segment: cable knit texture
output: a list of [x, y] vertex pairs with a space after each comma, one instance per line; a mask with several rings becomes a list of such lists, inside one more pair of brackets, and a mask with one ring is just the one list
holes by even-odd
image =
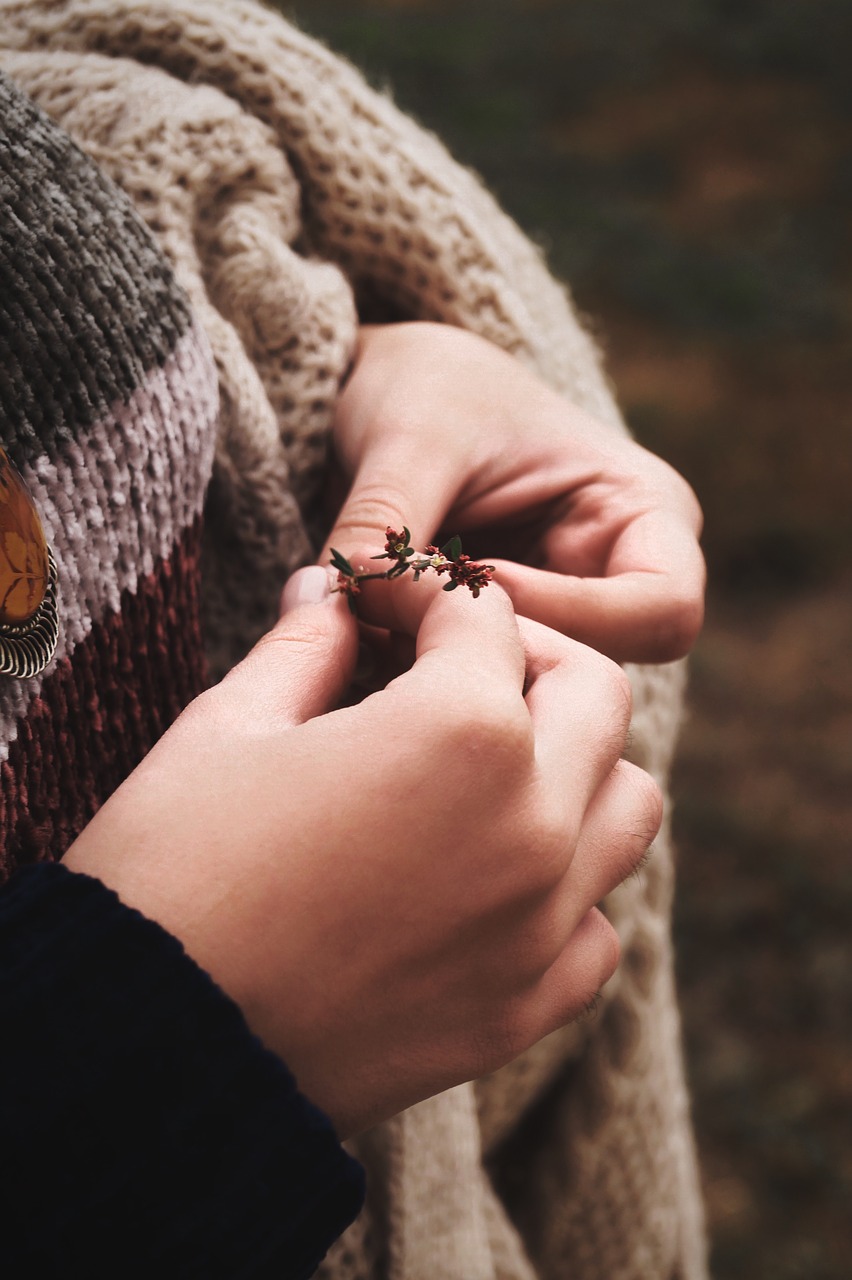
[[[370, 89], [348, 64], [255, 4], [208, 0], [0, 0], [0, 64], [125, 188], [169, 257], [216, 354], [222, 411], [208, 506], [202, 609], [213, 673], [227, 669], [272, 618], [282, 575], [310, 557], [323, 528], [320, 494], [333, 403], [353, 350], [357, 319], [429, 318], [468, 327], [510, 351], [614, 430], [624, 430], [594, 350], [561, 286], [550, 277], [537, 252], [471, 174], [454, 163], [439, 143]], [[612, 894], [607, 907], [623, 942], [624, 959], [595, 1020], [558, 1033], [497, 1075], [425, 1102], [359, 1140], [357, 1152], [369, 1169], [368, 1207], [320, 1268], [326, 1280], [550, 1280], [701, 1280], [706, 1275], [701, 1210], [681, 1058], [669, 931], [673, 857], [666, 827], [647, 871]], [[631, 755], [665, 787], [678, 727], [683, 668], [631, 668], [635, 699]]]

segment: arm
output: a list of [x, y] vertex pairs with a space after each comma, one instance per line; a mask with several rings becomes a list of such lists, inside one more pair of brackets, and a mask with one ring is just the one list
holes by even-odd
[[0, 1128], [3, 1162], [0, 1258], [8, 1275], [95, 1275], [148, 1276], [157, 1271], [205, 1280], [267, 1275], [298, 1280], [313, 1273], [326, 1249], [358, 1212], [363, 1196], [363, 1173], [342, 1150], [326, 1118], [298, 1093], [288, 1069], [251, 1035], [239, 1010], [160, 927], [129, 909], [99, 882], [52, 864], [23, 869], [0, 893]]
[[618, 760], [630, 715], [625, 679], [609, 661], [532, 623], [519, 624], [499, 587], [475, 601], [402, 582], [397, 584], [404, 625], [418, 635], [418, 658], [407, 676], [355, 708], [332, 711], [354, 668], [357, 626], [321, 569], [291, 579], [281, 622], [231, 675], [193, 703], [76, 840], [61, 867], [34, 868], [11, 883], [3, 899], [1, 1012], [11, 1048], [4, 1056], [4, 1147], [19, 1175], [6, 1193], [6, 1256], [24, 1264], [144, 1274], [160, 1262], [189, 1275], [307, 1275], [359, 1205], [360, 1181], [324, 1119], [298, 1094], [283, 1061], [345, 1136], [430, 1094], [493, 1069], [584, 1009], [618, 961], [615, 934], [594, 905], [637, 864], [659, 823], [659, 795], [646, 774]]

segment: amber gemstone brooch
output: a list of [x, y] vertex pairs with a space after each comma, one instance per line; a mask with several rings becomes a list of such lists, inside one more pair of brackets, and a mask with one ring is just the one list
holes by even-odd
[[4, 451], [0, 447], [0, 674], [29, 677], [39, 674], [48, 664], [55, 650], [58, 637], [56, 564], [47, 543], [39, 514], [24, 481]]

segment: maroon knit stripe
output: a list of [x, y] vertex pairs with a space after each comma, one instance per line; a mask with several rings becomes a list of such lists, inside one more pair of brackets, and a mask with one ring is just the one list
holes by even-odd
[[60, 857], [101, 805], [138, 763], [185, 706], [207, 685], [199, 618], [199, 567], [201, 519], [183, 532], [170, 559], [159, 561], [151, 574], [121, 596], [121, 609], [93, 626], [91, 633], [44, 681], [40, 695], [32, 702], [0, 771], [0, 881], [18, 865]]

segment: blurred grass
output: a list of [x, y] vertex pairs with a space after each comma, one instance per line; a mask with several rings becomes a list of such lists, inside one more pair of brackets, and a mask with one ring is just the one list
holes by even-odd
[[675, 779], [681, 890], [675, 923], [686, 1038], [714, 1249], [713, 1272], [718, 1280], [843, 1280], [852, 1275], [852, 862], [849, 857], [852, 825], [852, 448], [852, 238], [848, 221], [852, 186], [852, 4], [847, 0], [510, 0], [307, 0], [280, 6], [304, 28], [347, 55], [481, 174], [519, 223], [540, 242], [598, 331], [627, 417], [640, 439], [678, 465], [696, 488], [706, 511], [711, 588], [707, 628], [693, 658], [691, 710]]

